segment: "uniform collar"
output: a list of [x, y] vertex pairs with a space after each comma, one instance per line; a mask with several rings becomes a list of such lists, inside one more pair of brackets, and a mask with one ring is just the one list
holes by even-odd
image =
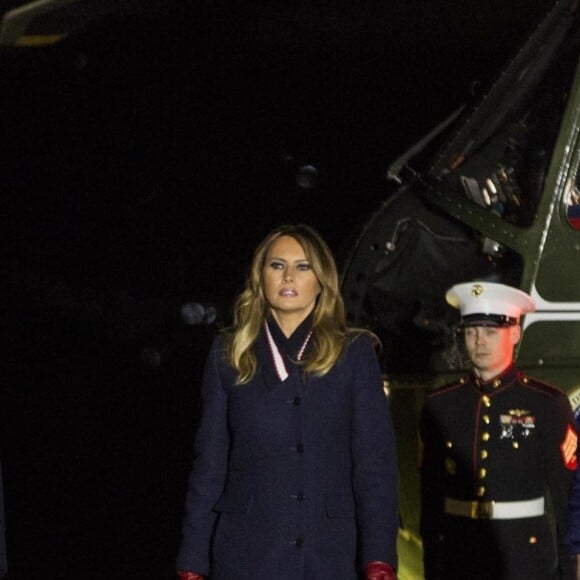
[[518, 376], [518, 372], [513, 363], [512, 363], [503, 371], [494, 377], [486, 381], [484, 381], [475, 374], [476, 373], [472, 371], [471, 378], [472, 381], [481, 392], [488, 394], [498, 390], [499, 388], [508, 386], [514, 382]]

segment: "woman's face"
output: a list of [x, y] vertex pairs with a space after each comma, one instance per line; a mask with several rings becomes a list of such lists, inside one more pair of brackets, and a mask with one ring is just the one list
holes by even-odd
[[274, 316], [279, 323], [283, 319], [291, 321], [295, 327], [299, 325], [315, 307], [317, 297], [321, 291], [320, 283], [312, 270], [301, 245], [294, 237], [283, 235], [274, 241], [267, 252], [262, 274], [265, 295]]

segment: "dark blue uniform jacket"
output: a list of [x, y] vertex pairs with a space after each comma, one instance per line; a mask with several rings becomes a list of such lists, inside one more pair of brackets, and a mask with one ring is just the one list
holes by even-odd
[[[421, 533], [423, 538], [426, 579], [431, 580], [479, 579], [494, 580], [548, 580], [565, 577], [570, 562], [563, 552], [566, 510], [569, 487], [576, 466], [575, 451], [576, 432], [570, 401], [561, 390], [524, 375], [512, 365], [492, 381], [483, 382], [473, 375], [458, 382], [435, 390], [428, 397], [421, 419], [421, 437], [424, 447], [421, 475], [422, 489]], [[493, 502], [506, 502], [510, 506], [515, 502], [528, 502], [544, 497], [546, 512], [509, 519], [496, 519], [490, 516], [494, 510]], [[471, 516], [452, 514], [445, 508], [445, 498], [490, 508], [490, 512], [475, 510]], [[550, 521], [555, 524], [557, 538], [552, 536]]]
[[275, 371], [264, 331], [256, 343], [259, 369], [250, 383], [235, 386], [235, 373], [225, 361], [221, 337], [215, 340], [208, 358], [202, 386], [203, 412], [195, 443], [195, 459], [187, 493], [182, 542], [176, 568], [206, 574], [211, 571], [212, 580], [318, 580], [334, 578], [348, 580], [357, 578], [356, 561], [361, 566], [376, 559], [396, 566], [397, 505], [397, 466], [395, 440], [388, 400], [383, 391], [378, 362], [370, 338], [364, 334], [350, 341], [344, 356], [326, 376], [305, 378], [296, 364], [290, 364], [285, 353], [289, 348], [295, 355], [309, 328], [301, 325], [288, 342], [272, 320], [269, 325], [286, 361], [290, 377], [281, 382]]

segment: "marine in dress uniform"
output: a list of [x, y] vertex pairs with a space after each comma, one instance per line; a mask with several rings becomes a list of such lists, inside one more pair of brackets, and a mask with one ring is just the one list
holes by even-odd
[[513, 348], [520, 335], [520, 316], [535, 309], [534, 301], [524, 292], [501, 284], [475, 282], [455, 285], [446, 293], [447, 302], [461, 310], [461, 326], [470, 334], [464, 338], [473, 366], [472, 373], [456, 382], [434, 390], [428, 397], [421, 416], [420, 433], [422, 447], [421, 470], [421, 532], [423, 540], [426, 580], [548, 580], [566, 578], [570, 572], [570, 560], [564, 549], [566, 507], [570, 483], [577, 464], [575, 423], [569, 399], [557, 388], [525, 375], [513, 365]]

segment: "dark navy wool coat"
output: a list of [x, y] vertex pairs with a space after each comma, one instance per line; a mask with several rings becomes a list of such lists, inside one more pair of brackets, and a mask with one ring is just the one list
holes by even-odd
[[[215, 340], [208, 358], [202, 386], [204, 407], [195, 443], [195, 460], [188, 487], [182, 542], [176, 568], [211, 575], [212, 580], [355, 580], [360, 569], [369, 561], [380, 560], [396, 566], [397, 505], [397, 465], [394, 433], [388, 399], [384, 395], [378, 362], [369, 336], [363, 335], [351, 340], [343, 357], [325, 377], [304, 377], [298, 366], [287, 362], [289, 377], [282, 382], [275, 371], [264, 332], [256, 344], [260, 369], [248, 384], [235, 386], [235, 374], [225, 361], [221, 338]], [[282, 333], [269, 322], [278, 344]], [[304, 325], [294, 334], [306, 336]]]

